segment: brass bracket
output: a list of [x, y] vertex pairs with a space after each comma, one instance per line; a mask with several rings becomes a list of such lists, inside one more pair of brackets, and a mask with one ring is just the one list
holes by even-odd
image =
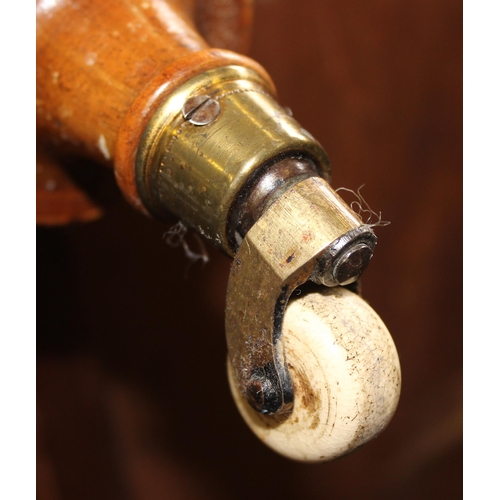
[[238, 386], [253, 408], [264, 414], [288, 414], [293, 408], [293, 386], [286, 363], [286, 355], [281, 339], [281, 327], [285, 307], [294, 289], [309, 279], [332, 286], [351, 283], [359, 277], [369, 263], [376, 240], [375, 235], [342, 200], [322, 178], [311, 177], [295, 185], [273, 203], [247, 233], [233, 261], [229, 279], [226, 308], [226, 333], [229, 356]]

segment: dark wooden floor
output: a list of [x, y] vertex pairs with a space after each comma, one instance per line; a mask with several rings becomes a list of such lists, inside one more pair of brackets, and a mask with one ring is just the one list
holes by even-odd
[[376, 230], [379, 240], [374, 258], [363, 280], [363, 293], [391, 330], [400, 354], [403, 373], [403, 390], [400, 406], [389, 428], [374, 442], [343, 460], [313, 467], [284, 460], [261, 445], [246, 428], [231, 401], [225, 375], [224, 302], [229, 260], [209, 249], [210, 263], [190, 265], [181, 249], [168, 247], [161, 238], [168, 226], [144, 218], [126, 205], [107, 174], [96, 174], [106, 198], [107, 215], [95, 223], [58, 229], [37, 229], [38, 296], [37, 443], [38, 496], [40, 500], [161, 499], [406, 499], [456, 499], [462, 497], [462, 4], [453, 0], [382, 1], [262, 0], [257, 2], [251, 56], [262, 63], [276, 82], [282, 104], [289, 106], [298, 120], [322, 143], [333, 161], [333, 187], [359, 188], [373, 209], [392, 224]]

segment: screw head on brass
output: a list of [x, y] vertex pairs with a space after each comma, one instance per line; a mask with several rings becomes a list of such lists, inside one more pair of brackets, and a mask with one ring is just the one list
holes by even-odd
[[219, 102], [206, 95], [199, 95], [188, 99], [183, 105], [182, 112], [184, 119], [195, 125], [200, 126], [206, 125], [216, 120], [221, 111]]
[[269, 367], [263, 367], [255, 369], [249, 380], [247, 380], [245, 390], [247, 402], [257, 411], [263, 414], [273, 414], [279, 411], [282, 404], [282, 391], [276, 374], [269, 373]]
[[376, 237], [370, 229], [363, 226], [363, 227], [349, 231], [333, 243], [316, 265], [317, 266], [309, 278], [318, 285], [333, 286], [345, 286], [353, 283], [358, 280], [366, 269], [373, 255], [374, 247], [376, 243]]
[[251, 406], [259, 410], [264, 407], [265, 402], [265, 398], [264, 387], [265, 381], [260, 380], [253, 378], [255, 379], [250, 380], [247, 386], [246, 391], [247, 398]]
[[341, 285], [347, 285], [356, 281], [363, 273], [367, 267], [373, 255], [373, 251], [366, 243], [360, 243], [355, 245], [342, 254], [333, 267], [332, 272], [332, 276], [333, 280]]

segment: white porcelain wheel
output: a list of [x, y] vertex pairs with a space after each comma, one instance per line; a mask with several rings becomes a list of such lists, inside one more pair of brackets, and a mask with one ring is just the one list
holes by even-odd
[[295, 393], [293, 413], [281, 422], [278, 417], [265, 416], [253, 410], [236, 388], [231, 368], [228, 363], [229, 379], [232, 395], [242, 416], [251, 429], [266, 445], [287, 458], [305, 462], [319, 462], [332, 460], [349, 453], [361, 445], [374, 438], [386, 427], [395, 412], [400, 395], [401, 377], [398, 355], [393, 341], [384, 323], [371, 307], [357, 295], [344, 288], [330, 288], [321, 293], [311, 293], [297, 298], [290, 302], [286, 309], [283, 326], [283, 338], [285, 343], [286, 360], [293, 380]]

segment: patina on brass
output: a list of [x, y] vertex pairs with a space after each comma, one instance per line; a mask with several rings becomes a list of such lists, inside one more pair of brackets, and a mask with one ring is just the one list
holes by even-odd
[[226, 333], [230, 359], [239, 388], [253, 407], [262, 413], [287, 415], [293, 405], [293, 386], [286, 364], [286, 357], [281, 340], [281, 326], [285, 307], [293, 290], [308, 279], [327, 286], [348, 284], [356, 280], [370, 261], [375, 243], [375, 235], [329, 186], [329, 160], [321, 146], [275, 101], [268, 83], [252, 70], [238, 66], [228, 66], [208, 71], [191, 79], [176, 89], [157, 110], [142, 136], [136, 160], [136, 184], [142, 201], [150, 213], [160, 217], [175, 215], [235, 259], [230, 273], [226, 312]]
[[[247, 233], [232, 263], [227, 294], [226, 317], [226, 334], [230, 361], [240, 390], [255, 409], [266, 414], [286, 414], [291, 411], [293, 402], [293, 386], [286, 364], [286, 356], [281, 340], [281, 325], [285, 307], [293, 290], [313, 276], [328, 275], [338, 262], [344, 262], [345, 256], [356, 252], [360, 247], [369, 249], [368, 262], [375, 243], [375, 235], [331, 188], [322, 178], [311, 177], [295, 185], [273, 203]], [[356, 278], [360, 269], [354, 264]], [[325, 255], [330, 265], [325, 267]]]
[[[309, 159], [315, 166], [315, 174], [325, 178], [329, 177], [329, 160], [321, 146], [275, 101], [268, 83], [252, 70], [237, 65], [213, 69], [196, 77], [176, 89], [155, 113], [144, 133], [139, 146], [136, 164], [136, 180], [139, 193], [144, 204], [151, 213], [159, 217], [174, 214], [228, 254], [233, 255], [238, 245], [233, 234], [227, 234], [227, 222], [236, 199], [249, 181], [261, 170], [285, 157], [295, 157]], [[200, 104], [214, 101], [217, 105], [212, 120], [192, 121], [190, 112], [183, 107], [199, 96]]]

